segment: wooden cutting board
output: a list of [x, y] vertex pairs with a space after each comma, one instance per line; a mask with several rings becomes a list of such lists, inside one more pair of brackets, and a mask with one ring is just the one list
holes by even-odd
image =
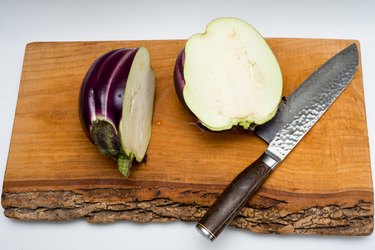
[[[7, 166], [3, 186], [2, 203], [6, 217], [27, 220], [47, 220], [56, 221], [83, 218], [92, 223], [104, 223], [119, 220], [130, 220], [138, 222], [166, 222], [176, 220], [197, 221], [231, 180], [244, 168], [256, 159], [267, 147], [266, 143], [248, 131], [238, 130], [220, 133], [212, 133], [200, 129], [195, 120], [179, 103], [173, 85], [173, 71], [175, 58], [186, 42], [182, 40], [155, 41], [58, 42], [30, 43], [26, 48], [20, 88]], [[344, 235], [369, 235], [373, 229], [373, 193], [361, 66], [350, 85], [294, 150], [269, 178], [232, 223], [234, 226], [262, 233]], [[147, 155], [147, 162], [134, 165], [129, 179], [125, 179], [117, 170], [115, 162], [99, 153], [95, 146], [91, 144], [82, 131], [77, 111], [79, 87], [88, 68], [95, 58], [113, 48], [144, 46], [150, 50], [156, 77], [156, 94], [152, 136]], [[353, 42], [348, 40], [288, 39], [267, 39], [281, 66], [284, 83], [283, 95], [287, 96], [312, 72], [329, 58]]]

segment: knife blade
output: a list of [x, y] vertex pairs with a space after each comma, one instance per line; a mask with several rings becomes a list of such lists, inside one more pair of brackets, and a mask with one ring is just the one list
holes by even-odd
[[359, 64], [359, 58], [357, 45], [353, 43], [330, 59], [309, 76], [286, 100], [279, 105], [278, 110], [274, 118], [266, 124], [256, 127], [254, 133], [270, 144], [265, 152], [254, 162], [237, 175], [234, 179], [217, 199], [197, 224], [196, 227], [201, 234], [210, 240], [213, 241], [234, 218], [249, 199], [257, 190], [268, 176], [274, 171], [276, 167], [293, 149], [325, 112], [336, 99], [344, 90], [352, 80]]

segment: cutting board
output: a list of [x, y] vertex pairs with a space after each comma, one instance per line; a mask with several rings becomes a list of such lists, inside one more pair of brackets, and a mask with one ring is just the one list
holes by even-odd
[[[260, 155], [268, 145], [249, 131], [242, 130], [214, 133], [201, 129], [192, 115], [185, 110], [179, 102], [173, 86], [173, 70], [176, 57], [184, 45], [185, 40], [155, 40], [149, 41], [61, 42], [41, 42], [28, 44], [26, 48], [18, 100], [3, 187], [2, 200], [5, 216], [23, 220], [42, 220], [57, 221], [83, 218], [92, 223], [104, 223], [122, 220], [141, 222], [197, 221], [233, 178]], [[344, 92], [302, 141], [269, 178], [230, 225], [261, 233], [343, 235], [369, 235], [373, 229], [373, 190], [361, 68], [361, 64], [353, 80]], [[156, 76], [156, 91], [151, 142], [148, 149], [146, 162], [134, 164], [130, 176], [127, 180], [117, 171], [115, 162], [99, 153], [82, 131], [78, 115], [78, 95], [83, 77], [95, 58], [114, 48], [146, 46], [150, 51]], [[309, 75], [329, 58], [350, 44], [358, 41], [315, 39], [273, 39], [266, 39], [280, 63], [284, 84], [283, 93], [286, 97]]]

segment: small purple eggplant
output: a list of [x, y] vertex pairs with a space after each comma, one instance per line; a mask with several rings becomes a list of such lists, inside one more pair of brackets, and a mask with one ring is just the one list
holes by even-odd
[[247, 129], [257, 124], [262, 124], [270, 120], [276, 113], [282, 94], [282, 74], [276, 58], [263, 37], [249, 24], [237, 18], [217, 18], [208, 24], [205, 33], [199, 33], [190, 37], [176, 60], [174, 72], [174, 80], [176, 93], [183, 106], [193, 113], [202, 125], [213, 131], [227, 130], [237, 126]]
[[142, 47], [132, 49], [124, 48], [111, 51], [103, 55], [96, 59], [89, 69], [84, 79], [80, 90], [79, 99], [79, 112], [82, 127], [87, 136], [98, 148], [101, 153], [106, 154], [118, 161], [118, 169], [124, 176], [128, 176], [134, 157], [139, 163], [144, 159], [151, 135], [155, 87], [155, 76], [150, 64], [150, 55], [147, 49]]

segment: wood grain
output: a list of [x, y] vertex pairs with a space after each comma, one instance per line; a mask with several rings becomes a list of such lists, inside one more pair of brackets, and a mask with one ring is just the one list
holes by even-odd
[[[130, 220], [140, 222], [182, 220], [195, 221], [202, 217], [208, 207], [238, 173], [261, 155], [268, 145], [249, 131], [238, 130], [222, 133], [212, 133], [200, 129], [191, 115], [180, 104], [173, 88], [173, 70], [175, 59], [186, 41], [180, 40], [156, 41], [57, 42], [29, 43], [26, 48], [18, 101], [3, 187], [2, 204], [6, 216], [26, 220], [68, 220], [76, 218], [84, 218], [90, 222], [101, 223], [119, 220]], [[232, 223], [236, 227], [245, 228], [255, 232], [348, 235], [369, 235], [373, 229], [373, 192], [361, 68], [350, 85], [295, 149], [269, 178]], [[77, 111], [79, 89], [86, 71], [95, 58], [114, 48], [146, 46], [150, 51], [156, 76], [156, 90], [152, 137], [148, 150], [146, 163], [135, 164], [129, 178], [125, 180], [116, 168], [116, 163], [100, 154], [82, 132]], [[281, 66], [284, 83], [283, 95], [287, 96], [310, 74], [330, 57], [353, 42], [348, 40], [304, 39], [274, 39], [267, 39]]]

